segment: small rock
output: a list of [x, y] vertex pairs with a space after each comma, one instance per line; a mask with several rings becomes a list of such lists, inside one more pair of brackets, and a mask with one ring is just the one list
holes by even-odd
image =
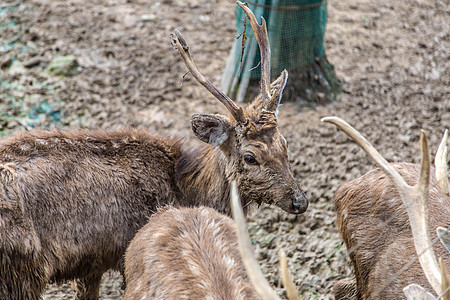
[[79, 64], [73, 55], [70, 55], [66, 56], [58, 56], [53, 59], [49, 64], [44, 71], [46, 73], [53, 76], [69, 76], [74, 75], [76, 71]]
[[12, 74], [23, 74], [25, 73], [25, 69], [23, 63], [16, 59], [15, 61], [14, 59], [9, 69], [9, 73]]
[[154, 14], [145, 14], [141, 16], [141, 20], [145, 22], [150, 22], [157, 21], [159, 17]]
[[12, 62], [12, 57], [10, 56], [6, 56], [1, 58], [0, 59], [0, 68], [6, 68], [10, 66], [11, 66]]
[[29, 68], [31, 68], [39, 64], [43, 61], [41, 56], [35, 56], [28, 60], [23, 63], [24, 67]]

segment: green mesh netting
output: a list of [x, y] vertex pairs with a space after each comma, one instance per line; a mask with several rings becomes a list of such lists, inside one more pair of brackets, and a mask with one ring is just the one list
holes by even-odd
[[[247, 3], [260, 24], [262, 15], [266, 21], [271, 51], [271, 76], [272, 80], [278, 77], [283, 69], [287, 69], [289, 73], [289, 78], [283, 94], [284, 99], [296, 102], [300, 105], [314, 106], [335, 101], [342, 90], [340, 81], [336, 76], [333, 65], [327, 59], [323, 44], [327, 20], [327, 0], [248, 0]], [[221, 90], [240, 102], [253, 98], [259, 92], [260, 68], [260, 56], [259, 47], [255, 38], [249, 22], [246, 23], [246, 39], [243, 55], [242, 51], [242, 38], [238, 38], [233, 44], [221, 82]], [[241, 35], [244, 30], [244, 12], [236, 6], [237, 35]]]
[[[316, 58], [320, 58], [324, 56], [324, 48], [323, 43], [327, 20], [327, 1], [319, 0], [252, 0], [247, 2], [248, 6], [254, 13], [259, 23], [261, 22], [261, 16], [263, 16], [267, 23], [271, 52], [271, 76], [278, 76], [283, 69], [292, 70], [313, 63]], [[234, 56], [235, 64], [234, 77], [241, 77], [260, 78], [260, 66], [256, 67], [260, 59], [259, 49], [249, 22], [247, 22], [246, 31], [247, 39], [243, 58], [241, 54], [242, 50], [242, 38], [236, 40], [234, 47]], [[244, 11], [237, 6], [236, 10], [237, 34], [242, 33], [244, 28]], [[241, 56], [243, 61], [242, 71], [240, 71]]]

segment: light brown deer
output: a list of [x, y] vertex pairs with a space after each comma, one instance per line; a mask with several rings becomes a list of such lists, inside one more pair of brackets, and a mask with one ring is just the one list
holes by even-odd
[[184, 208], [164, 207], [150, 217], [149, 221], [136, 235], [131, 242], [125, 256], [125, 273], [126, 283], [125, 300], [140, 299], [230, 299], [259, 299], [247, 276], [240, 257], [237, 241], [235, 224], [232, 219], [210, 208], [205, 207], [195, 208]]
[[[164, 207], [150, 217], [149, 221], [136, 235], [131, 242], [125, 256], [125, 273], [126, 283], [125, 300], [140, 299], [220, 299], [224, 300], [257, 299], [278, 300], [280, 299], [266, 281], [254, 257], [244, 218], [235, 182], [231, 191], [231, 200], [233, 208], [233, 215], [237, 225], [227, 216], [219, 213], [213, 209], [204, 207], [196, 208], [184, 208]], [[287, 272], [287, 264], [284, 257], [282, 268], [284, 272], [283, 282], [288, 286], [288, 299], [292, 300], [299, 299]]]
[[[442, 258], [444, 269], [448, 272], [450, 268], [450, 253], [440, 242], [431, 244], [430, 233], [434, 241], [438, 239], [435, 229], [439, 226], [450, 227], [450, 203], [446, 196], [448, 190], [441, 188], [436, 179], [430, 172], [430, 160], [427, 140], [424, 131], [421, 136], [422, 161], [420, 165], [402, 163], [388, 164], [376, 150], [354, 129], [344, 121], [335, 117], [327, 117], [322, 120], [335, 124], [355, 140], [380, 168], [370, 172], [340, 187], [336, 193], [334, 201], [337, 212], [337, 226], [348, 250], [355, 274], [355, 280], [335, 283], [334, 289], [335, 299], [404, 299], [403, 289], [411, 284], [417, 284], [429, 291], [434, 291], [439, 296], [445, 292], [446, 279], [442, 279], [436, 257]], [[446, 165], [446, 156], [437, 165]], [[424, 299], [420, 296], [412, 299]], [[446, 137], [441, 144], [445, 144]]]
[[248, 9], [262, 52], [262, 70], [261, 93], [248, 108], [240, 107], [203, 77], [197, 69], [179, 32], [173, 40], [193, 76], [227, 107], [230, 116], [198, 114], [191, 116], [191, 126], [196, 137], [205, 142], [204, 146], [193, 149], [186, 146], [179, 140], [163, 137], [140, 130], [128, 129], [114, 132], [73, 130], [65, 131], [35, 131], [0, 140], [0, 299], [38, 299], [48, 282], [77, 279], [77, 299], [97, 299], [102, 274], [109, 269], [123, 270], [123, 256], [128, 243], [158, 207], [163, 205], [212, 207], [225, 214], [231, 215], [229, 193], [231, 180], [237, 181], [244, 205], [264, 202], [274, 204], [291, 213], [302, 213], [307, 209], [308, 202], [290, 170], [287, 154], [287, 144], [277, 127], [277, 111], [288, 73], [284, 71], [277, 80], [270, 84], [270, 53], [265, 23], [260, 27]]

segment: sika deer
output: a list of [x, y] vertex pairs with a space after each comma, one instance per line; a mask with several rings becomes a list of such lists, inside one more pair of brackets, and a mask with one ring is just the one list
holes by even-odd
[[270, 86], [269, 67], [269, 48], [265, 23], [260, 28], [251, 12], [247, 9], [256, 32], [265, 38], [260, 43], [264, 68], [260, 94], [248, 108], [241, 108], [217, 89], [199, 73], [179, 32], [174, 41], [191, 73], [229, 109], [230, 116], [196, 114], [191, 117], [191, 125], [195, 135], [207, 144], [192, 150], [179, 141], [143, 131], [130, 129], [115, 132], [70, 130], [66, 131], [35, 131], [2, 140], [0, 146], [0, 299], [38, 299], [48, 282], [77, 279], [77, 299], [97, 299], [102, 274], [109, 269], [123, 270], [123, 255], [129, 242], [156, 208], [162, 205], [189, 206], [210, 206], [230, 216], [231, 210], [228, 196], [231, 180], [236, 180], [240, 188], [242, 200], [245, 206], [251, 203], [273, 203], [291, 213], [303, 213], [309, 204], [292, 175], [288, 161], [286, 141], [278, 130], [276, 113], [287, 77], [286, 71]]
[[[450, 227], [450, 204], [445, 195], [448, 191], [441, 189], [435, 177], [430, 174], [430, 164], [428, 146], [425, 134], [422, 132], [421, 140], [422, 158], [421, 166], [403, 163], [388, 164], [381, 156], [360, 134], [344, 121], [334, 117], [322, 119], [338, 126], [356, 141], [381, 168], [370, 172], [340, 187], [336, 193], [334, 201], [337, 212], [337, 223], [341, 236], [347, 246], [356, 277], [353, 281], [336, 283], [333, 289], [336, 299], [397, 299], [404, 298], [402, 289], [413, 283], [419, 284], [429, 290], [433, 290], [439, 295], [444, 292], [445, 281], [441, 277], [435, 255], [441, 258], [448, 273], [450, 264], [450, 252], [440, 243], [434, 244], [430, 250], [431, 241], [429, 233], [437, 239], [435, 231], [438, 226]], [[440, 164], [446, 164], [445, 158]], [[409, 186], [417, 182], [415, 186]], [[446, 142], [445, 137], [442, 144]]]
[[273, 203], [290, 213], [301, 213], [305, 211], [308, 205], [308, 201], [294, 179], [287, 158], [287, 145], [286, 141], [277, 128], [277, 113], [283, 90], [287, 80], [287, 70], [283, 71], [277, 80], [270, 84], [270, 50], [266, 24], [263, 18], [261, 27], [251, 10], [242, 3], [236, 2], [247, 14], [261, 50], [261, 92], [248, 107], [244, 109], [235, 104], [231, 99], [216, 88], [198, 71], [189, 53], [189, 48], [178, 30], [173, 42], [181, 54], [191, 74], [220, 101], [226, 106], [230, 113], [231, 119], [218, 115], [192, 115], [192, 130], [200, 140], [211, 144], [216, 147], [206, 147], [201, 151], [181, 159], [177, 167], [177, 172], [182, 178], [178, 180], [181, 189], [188, 199], [212, 199], [221, 204], [213, 207], [226, 214], [231, 214], [228, 198], [231, 180], [236, 180], [239, 188], [244, 207], [251, 202], [260, 203]]
[[232, 219], [210, 208], [205, 207], [193, 208], [185, 208], [163, 207], [150, 217], [149, 221], [136, 235], [131, 242], [125, 256], [125, 273], [126, 283], [125, 300], [140, 299], [237, 299], [259, 299], [246, 274], [240, 258], [237, 242], [235, 225]]
[[[125, 256], [125, 269], [126, 285], [125, 300], [140, 299], [220, 299], [224, 300], [253, 299], [280, 299], [266, 281], [253, 255], [235, 182], [232, 186], [231, 197], [234, 217], [238, 226], [227, 216], [219, 213], [213, 209], [204, 207], [194, 208], [184, 208], [164, 207], [150, 217], [149, 221], [136, 235], [130, 243]], [[288, 298], [292, 300], [299, 299], [289, 291]], [[293, 284], [291, 280], [282, 278], [284, 282], [288, 282], [288, 286]], [[282, 266], [286, 268], [286, 263]]]

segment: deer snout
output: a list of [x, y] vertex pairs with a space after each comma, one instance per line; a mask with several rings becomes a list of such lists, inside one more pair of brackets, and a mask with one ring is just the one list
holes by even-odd
[[294, 188], [296, 189], [291, 189], [286, 193], [284, 195], [281, 200], [276, 203], [276, 205], [284, 210], [289, 213], [296, 214], [300, 214], [306, 211], [306, 210], [308, 206], [309, 202], [304, 194], [299, 188]]
[[302, 191], [298, 191], [294, 194], [294, 198], [292, 202], [293, 213], [298, 214], [305, 212], [308, 206], [309, 202], [308, 200]]

